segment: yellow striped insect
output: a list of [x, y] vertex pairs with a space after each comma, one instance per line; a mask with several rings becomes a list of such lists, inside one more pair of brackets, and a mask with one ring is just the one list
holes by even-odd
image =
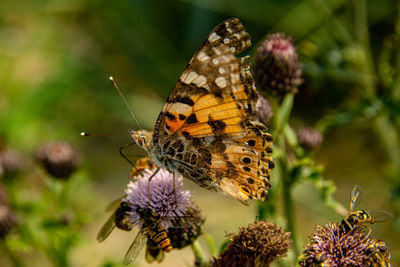
[[375, 211], [360, 210], [354, 211], [354, 208], [359, 204], [361, 200], [361, 196], [362, 192], [360, 186], [356, 185], [351, 192], [350, 203], [348, 214], [341, 222], [341, 227], [346, 231], [351, 231], [354, 227], [358, 226], [362, 226], [367, 229], [368, 232], [366, 236], [367, 237], [369, 236], [372, 230], [367, 226], [365, 225], [366, 223], [373, 224], [378, 222], [382, 222], [387, 221], [393, 219], [393, 216], [389, 213], [383, 210]]

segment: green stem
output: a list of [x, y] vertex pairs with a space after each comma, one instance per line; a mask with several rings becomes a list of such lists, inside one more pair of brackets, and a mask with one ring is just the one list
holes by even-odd
[[363, 56], [362, 62], [360, 62], [360, 70], [365, 73], [363, 81], [363, 88], [365, 96], [370, 100], [375, 99], [375, 82], [376, 78], [375, 74], [373, 61], [370, 46], [370, 39], [368, 30], [367, 11], [367, 4], [366, 0], [353, 0], [354, 22], [354, 28], [356, 39]]
[[8, 246], [4, 240], [3, 239], [0, 243], [3, 251], [8, 257], [10, 261], [14, 267], [23, 267], [25, 266], [21, 260], [10, 250]]
[[203, 236], [206, 241], [207, 244], [210, 251], [211, 255], [216, 257], [217, 255], [218, 257], [218, 252], [215, 245], [214, 241], [211, 236], [207, 233], [203, 232]]
[[284, 158], [278, 158], [278, 161], [281, 173], [280, 174], [282, 181], [282, 188], [284, 208], [284, 213], [287, 221], [286, 230], [291, 232], [291, 237], [293, 241], [293, 249], [296, 259], [300, 253], [297, 247], [297, 235], [295, 227], [295, 218], [294, 203], [292, 195], [292, 186], [293, 184], [289, 175], [287, 163]]
[[191, 247], [193, 252], [195, 256], [195, 260], [200, 266], [205, 263], [205, 257], [204, 253], [199, 244], [198, 240], [197, 240], [191, 244]]

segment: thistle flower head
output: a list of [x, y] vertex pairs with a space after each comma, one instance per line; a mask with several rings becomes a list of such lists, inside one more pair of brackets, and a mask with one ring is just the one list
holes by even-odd
[[264, 96], [260, 95], [259, 96], [258, 101], [256, 106], [257, 112], [257, 120], [264, 124], [268, 124], [268, 123], [273, 116], [274, 115], [271, 104], [269, 102]]
[[360, 227], [356, 227], [352, 230], [348, 231], [336, 224], [329, 223], [325, 226], [317, 226], [315, 231], [310, 238], [310, 244], [306, 246], [303, 254], [303, 258], [299, 261], [300, 266], [312, 266], [312, 264], [323, 263], [327, 266], [370, 266], [372, 259], [366, 252], [368, 247], [375, 242], [368, 238]]
[[311, 150], [312, 150], [320, 146], [323, 140], [323, 136], [322, 136], [321, 132], [320, 132], [314, 128], [310, 127], [302, 127], [304, 128], [300, 128], [297, 132], [297, 136], [299, 145], [306, 149]]
[[280, 33], [275, 33], [277, 34], [268, 35], [265, 41], [261, 43], [260, 48], [259, 46], [253, 67], [255, 79], [259, 89], [260, 90], [266, 93], [272, 93], [280, 95], [283, 95], [289, 92], [297, 92], [297, 88], [301, 83], [302, 65], [298, 60], [298, 55], [290, 37], [286, 38], [284, 34]]
[[229, 266], [260, 266], [258, 267], [268, 266], [279, 257], [283, 257], [291, 247], [290, 233], [284, 231], [282, 228], [271, 222], [261, 221], [249, 224], [247, 228], [240, 228], [237, 235], [231, 233], [230, 238], [231, 242], [223, 254], [213, 262], [212, 266], [216, 267]]
[[[133, 210], [129, 212], [131, 224], [135, 225], [142, 226], [141, 215], [138, 211], [141, 209], [150, 208], [153, 213], [160, 217], [161, 223], [164, 228], [171, 226], [173, 218], [184, 216], [187, 210], [187, 207], [190, 202], [190, 192], [182, 189], [183, 185], [182, 177], [178, 175], [174, 175], [165, 169], [161, 169], [154, 175], [154, 171], [146, 170], [140, 175], [135, 178], [138, 180], [129, 182], [125, 191], [126, 196], [124, 200]], [[148, 179], [153, 176], [150, 181]]]
[[80, 162], [80, 156], [76, 148], [70, 144], [65, 142], [55, 142], [53, 143], [48, 143], [39, 148], [36, 153], [36, 158], [43, 166], [49, 174], [56, 178], [67, 179], [77, 168]]

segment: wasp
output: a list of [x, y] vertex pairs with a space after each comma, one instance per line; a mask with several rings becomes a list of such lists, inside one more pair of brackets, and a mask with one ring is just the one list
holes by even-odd
[[378, 240], [373, 243], [367, 247], [366, 252], [367, 255], [372, 259], [374, 267], [390, 267], [390, 260], [391, 256], [386, 243], [382, 240]]
[[358, 210], [354, 210], [357, 205], [361, 202], [361, 198], [362, 192], [360, 186], [356, 185], [353, 189], [351, 193], [350, 200], [350, 204], [348, 214], [340, 223], [341, 227], [346, 231], [351, 231], [354, 227], [358, 226], [362, 226], [368, 230], [368, 235], [367, 233], [366, 238], [369, 236], [372, 230], [368, 226], [364, 225], [367, 223], [372, 224], [379, 222], [387, 221], [393, 219], [393, 216], [389, 213], [383, 210], [377, 211]]

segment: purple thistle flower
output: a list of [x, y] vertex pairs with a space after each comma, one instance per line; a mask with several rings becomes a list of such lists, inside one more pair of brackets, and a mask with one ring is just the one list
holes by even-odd
[[367, 249], [374, 241], [366, 236], [362, 228], [360, 227], [356, 227], [350, 231], [346, 230], [338, 224], [329, 223], [324, 226], [317, 225], [316, 230], [310, 237], [310, 244], [306, 246], [299, 264], [301, 266], [311, 266], [314, 264], [320, 264], [324, 263], [328, 266], [371, 266], [371, 262], [374, 259], [366, 253]]
[[142, 223], [140, 215], [137, 211], [139, 209], [150, 208], [154, 213], [160, 217], [161, 224], [164, 228], [171, 227], [174, 218], [184, 216], [190, 203], [191, 193], [187, 190], [183, 190], [183, 180], [181, 176], [176, 174], [175, 179], [173, 174], [165, 169], [161, 169], [151, 178], [150, 185], [150, 199], [149, 196], [149, 178], [153, 175], [154, 171], [146, 170], [140, 175], [136, 177], [137, 180], [128, 184], [125, 191], [126, 195], [124, 202], [128, 203], [132, 210], [129, 214], [132, 225], [136, 225], [142, 227]]

